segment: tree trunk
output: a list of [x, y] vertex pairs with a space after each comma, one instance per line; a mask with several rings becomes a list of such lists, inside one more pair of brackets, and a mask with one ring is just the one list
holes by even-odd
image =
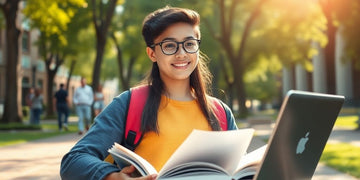
[[47, 86], [47, 101], [46, 116], [48, 116], [52, 117], [54, 115], [53, 100], [53, 84], [56, 73], [56, 71], [50, 70], [47, 74], [48, 76], [47, 81], [48, 79]]
[[247, 116], [248, 113], [245, 102], [246, 102], [246, 93], [244, 85], [244, 79], [245, 69], [247, 66], [244, 62], [244, 52], [246, 48], [247, 39], [249, 35], [251, 27], [254, 22], [261, 12], [261, 8], [267, 0], [259, 0], [245, 23], [244, 30], [240, 37], [238, 49], [234, 49], [234, 45], [232, 43], [232, 38], [234, 38], [233, 32], [238, 32], [233, 30], [233, 24], [235, 11], [237, 4], [238, 6], [239, 1], [232, 1], [231, 5], [227, 7], [224, 0], [220, 1], [219, 2], [220, 13], [221, 35], [223, 37], [218, 39], [222, 45], [229, 59], [233, 69], [234, 82], [236, 95], [238, 99], [239, 109], [241, 116]]
[[6, 35], [5, 39], [6, 43], [5, 48], [6, 71], [5, 84], [6, 84], [5, 91], [4, 114], [1, 120], [2, 123], [18, 122], [22, 122], [22, 117], [21, 94], [21, 83], [18, 73], [21, 67], [19, 62], [20, 60], [19, 54], [20, 54], [19, 44], [20, 44], [21, 31], [17, 26], [16, 20], [17, 18], [18, 8], [20, 0], [8, 0], [3, 4], [1, 5], [6, 21]]
[[328, 26], [327, 33], [328, 39], [328, 43], [325, 48], [325, 61], [326, 71], [327, 79], [326, 77], [327, 85], [327, 93], [332, 94], [336, 94], [336, 89], [335, 70], [335, 43], [336, 45], [335, 38], [337, 28], [332, 25], [332, 24], [333, 23], [328, 21], [327, 28]]
[[321, 0], [319, 2], [323, 12], [327, 20], [327, 32], [326, 32], [328, 39], [328, 43], [324, 49], [325, 53], [325, 57], [326, 75], [327, 76], [326, 80], [327, 84], [326, 85], [327, 89], [327, 93], [331, 94], [335, 94], [336, 92], [335, 68], [335, 46], [336, 42], [335, 41], [335, 37], [337, 29], [333, 24], [333, 5], [331, 1], [329, 0]]
[[[69, 93], [70, 81], [75, 67], [76, 61], [74, 60], [72, 60], [71, 63], [68, 76], [66, 84], [66, 89]], [[69, 103], [71, 104], [70, 101]]]
[[99, 86], [100, 82], [101, 66], [103, 58], [104, 51], [106, 38], [107, 37], [103, 36], [99, 38], [98, 36], [97, 40], [96, 53], [96, 57], [93, 69], [92, 80], [92, 87], [94, 90]]
[[[62, 64], [63, 62], [64, 61], [59, 58], [59, 55], [54, 56], [52, 55], [48, 56], [45, 61], [47, 73], [47, 95], [47, 101], [46, 116], [52, 116], [54, 115], [53, 101], [53, 85], [54, 79], [59, 68]], [[53, 58], [55, 58], [55, 65], [54, 69], [51, 69], [51, 65], [54, 60]]]
[[[109, 0], [108, 8], [104, 17], [102, 16], [103, 14], [102, 9], [103, 11], [103, 6], [102, 1], [100, 4], [96, 4], [96, 0], [92, 0], [91, 3], [92, 3], [93, 21], [96, 33], [97, 42], [96, 47], [96, 57], [93, 70], [92, 81], [92, 88], [95, 89], [99, 86], [100, 82], [101, 69], [101, 65], [103, 60], [104, 51], [107, 39], [107, 35], [108, 31], [115, 9], [117, 1], [118, 0]], [[97, 14], [96, 7], [97, 7], [101, 8], [99, 14]]]
[[359, 104], [355, 104], [358, 106], [360, 105], [360, 70], [355, 68], [355, 60], [352, 60], [352, 64], [353, 70], [352, 68], [353, 79], [353, 83], [352, 81], [353, 86], [354, 98]]

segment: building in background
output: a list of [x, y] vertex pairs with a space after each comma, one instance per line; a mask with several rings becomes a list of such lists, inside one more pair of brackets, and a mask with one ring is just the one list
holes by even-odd
[[[54, 94], [58, 88], [61, 83], [67, 84], [68, 74], [68, 70], [65, 66], [60, 67], [57, 73], [53, 83], [53, 92], [47, 92], [47, 75], [45, 63], [40, 54], [39, 49], [35, 43], [39, 37], [39, 31], [30, 29], [28, 22], [23, 20], [24, 18], [23, 14], [19, 10], [20, 14], [18, 16], [18, 21], [21, 26], [22, 34], [20, 42], [21, 54], [19, 54], [21, 68], [18, 75], [21, 80], [21, 89], [22, 105], [25, 106], [25, 98], [30, 88], [39, 88], [41, 91], [44, 97], [47, 97], [48, 93]], [[4, 107], [3, 106], [4, 102], [5, 90], [6, 83], [5, 82], [5, 77], [6, 73], [5, 68], [5, 64], [6, 62], [4, 53], [5, 41], [5, 30], [0, 28], [0, 116], [2, 116]], [[113, 97], [117, 95], [118, 91], [118, 80], [105, 81], [103, 86], [105, 98], [105, 104], [112, 100]], [[80, 76], [75, 75], [71, 77], [68, 90], [69, 90], [69, 99], [72, 103], [72, 96], [75, 90], [80, 84]], [[43, 100], [45, 104], [49, 103], [46, 98]]]

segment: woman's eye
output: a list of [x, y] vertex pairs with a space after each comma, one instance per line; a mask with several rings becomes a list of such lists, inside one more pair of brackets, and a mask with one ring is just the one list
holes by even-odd
[[174, 43], [165, 43], [164, 46], [164, 48], [169, 49], [176, 48], [176, 44]]
[[185, 45], [185, 46], [190, 47], [194, 46], [196, 45], [192, 42], [187, 42]]

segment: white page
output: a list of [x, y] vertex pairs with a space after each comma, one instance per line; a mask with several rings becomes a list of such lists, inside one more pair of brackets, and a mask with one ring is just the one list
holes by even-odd
[[[147, 171], [147, 175], [153, 174], [157, 174], [157, 172], [155, 168], [147, 161], [140, 156], [135, 153], [134, 152], [129, 150], [121, 145], [117, 143], [115, 143], [114, 146], [116, 150], [119, 154], [121, 154], [125, 157], [127, 157], [131, 159], [136, 162], [137, 162], [138, 165], [142, 167], [140, 168], [143, 169], [146, 173]], [[112, 152], [110, 149], [109, 152]]]
[[241, 158], [245, 153], [249, 145], [253, 135], [255, 129], [240, 129], [242, 130], [220, 131], [211, 131], [193, 130], [191, 134], [188, 137], [180, 146], [169, 159], [162, 169], [159, 173], [159, 176], [168, 170], [180, 164], [184, 163], [188, 163], [192, 161], [199, 162], [208, 162], [216, 164], [222, 167], [231, 174], [234, 171], [238, 164]]

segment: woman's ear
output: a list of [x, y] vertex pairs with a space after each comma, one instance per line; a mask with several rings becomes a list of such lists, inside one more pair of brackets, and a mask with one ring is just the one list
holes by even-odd
[[146, 51], [148, 56], [152, 62], [156, 62], [156, 58], [154, 49], [150, 48], [151, 47], [146, 47]]

